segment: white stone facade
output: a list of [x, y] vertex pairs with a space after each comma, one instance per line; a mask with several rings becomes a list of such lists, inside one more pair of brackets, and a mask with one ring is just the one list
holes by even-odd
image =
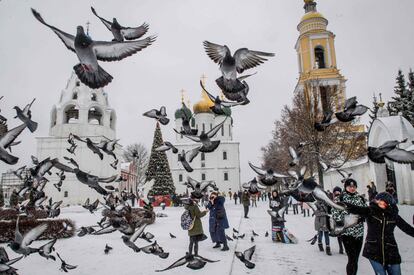
[[[211, 180], [215, 181], [220, 190], [226, 192], [230, 191], [234, 192], [241, 188], [240, 179], [240, 169], [239, 146], [239, 142], [233, 141], [233, 129], [231, 117], [228, 117], [221, 130], [217, 134], [213, 140], [220, 140], [221, 142], [218, 148], [213, 153], [200, 153], [190, 164], [194, 171], [189, 174], [177, 160], [178, 156], [170, 151], [167, 154], [177, 194], [181, 194], [187, 192], [186, 188], [183, 184], [189, 176], [199, 181], [204, 180]], [[226, 116], [216, 116], [212, 113], [198, 113], [194, 115], [195, 126], [200, 132], [204, 129], [206, 132], [216, 125], [222, 122]], [[176, 134], [176, 140], [174, 144], [178, 149], [187, 151], [194, 148], [197, 144], [183, 136]], [[175, 127], [177, 130], [181, 129], [182, 118], [179, 118], [175, 120]]]
[[[70, 147], [67, 139], [70, 133], [76, 134], [84, 139], [88, 137], [94, 142], [98, 142], [104, 139], [112, 139], [116, 138], [116, 115], [115, 111], [109, 107], [107, 94], [101, 89], [91, 89], [80, 82], [74, 73], [73, 73], [66, 87], [61, 93], [59, 103], [53, 106], [51, 113], [51, 120], [49, 137], [37, 137], [37, 156], [40, 161], [48, 157], [54, 158], [58, 158], [60, 162], [70, 165], [63, 157], [65, 156], [73, 158], [79, 165], [80, 169], [91, 174], [101, 177], [108, 177], [120, 173], [119, 163], [117, 169], [113, 169], [110, 165], [114, 160], [114, 158], [104, 153], [104, 159], [101, 161], [99, 157], [86, 147], [86, 144], [76, 140], [78, 146], [75, 151], [75, 155], [69, 153], [66, 149]], [[59, 178], [55, 175], [56, 170], [51, 170], [55, 173], [48, 177], [50, 184], [47, 184], [45, 188], [46, 195], [52, 196], [54, 200], [63, 200], [64, 205], [82, 204], [89, 197], [92, 201], [101, 197], [97, 192], [78, 181], [73, 173], [66, 173], [66, 178], [63, 184], [61, 193], [52, 184], [57, 182]], [[120, 156], [120, 145], [115, 150], [116, 155]], [[117, 184], [113, 183], [116, 188]]]

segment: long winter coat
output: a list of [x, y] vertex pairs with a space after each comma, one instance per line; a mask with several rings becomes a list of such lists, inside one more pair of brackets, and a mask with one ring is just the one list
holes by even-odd
[[209, 229], [211, 237], [213, 242], [225, 242], [225, 237], [224, 230], [229, 228], [229, 224], [224, 206], [225, 198], [221, 196], [219, 196], [214, 200], [214, 204], [209, 203], [206, 207], [210, 210], [209, 225]]
[[202, 225], [201, 220], [200, 218], [206, 215], [207, 212], [205, 211], [200, 211], [200, 210], [197, 204], [193, 202], [191, 202], [190, 205], [189, 205], [185, 207], [190, 213], [192, 218], [195, 219], [193, 228], [190, 230], [188, 230], [188, 235], [191, 236], [195, 236], [204, 234]]
[[248, 192], [243, 192], [242, 197], [242, 202], [243, 206], [250, 206], [250, 196]]
[[401, 264], [401, 259], [396, 241], [394, 237], [394, 230], [397, 225], [403, 232], [413, 237], [414, 237], [414, 228], [402, 219], [398, 214], [398, 209], [396, 205], [393, 205], [384, 210], [378, 207], [376, 203], [372, 202], [369, 207], [364, 207], [348, 206], [348, 211], [366, 217], [366, 221], [368, 226], [368, 229], [363, 252], [363, 256], [371, 260], [377, 261], [383, 265]]
[[320, 201], [319, 200], [316, 204], [316, 207], [317, 209], [314, 214], [315, 214], [315, 224], [314, 224], [316, 232], [317, 231], [329, 231], [328, 224], [328, 220], [329, 210], [328, 206], [324, 203]]

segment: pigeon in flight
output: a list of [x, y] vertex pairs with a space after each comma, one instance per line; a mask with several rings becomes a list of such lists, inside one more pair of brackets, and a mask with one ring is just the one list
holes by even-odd
[[[203, 130], [199, 136], [184, 135], [184, 136], [193, 141], [198, 143], [202, 143], [202, 145], [198, 150], [201, 152], [208, 153], [213, 152], [219, 145], [221, 140], [217, 140], [213, 141], [211, 140], [223, 126], [226, 120], [227, 120], [227, 116], [222, 122], [215, 126], [209, 131], [206, 134]], [[177, 132], [176, 133], [180, 134], [177, 130], [173, 130]]]
[[348, 122], [352, 121], [357, 117], [362, 115], [366, 113], [368, 109], [369, 108], [363, 105], [357, 103], [356, 97], [352, 97], [348, 99], [347, 99], [345, 103], [344, 110], [340, 112], [335, 113], [336, 118], [340, 121], [343, 122]]
[[156, 38], [154, 35], [141, 40], [122, 42], [93, 41], [85, 32], [82, 26], [78, 26], [76, 36], [66, 33], [55, 27], [46, 23], [41, 16], [36, 10], [32, 9], [32, 12], [35, 18], [40, 22], [51, 29], [58, 36], [68, 49], [76, 53], [80, 63], [74, 66], [74, 71], [82, 83], [93, 89], [102, 88], [112, 81], [113, 77], [104, 70], [98, 65], [98, 60], [103, 61], [118, 61], [123, 59], [138, 52], [152, 44]]
[[194, 270], [200, 269], [204, 267], [207, 262], [211, 263], [219, 261], [216, 261], [210, 260], [199, 255], [191, 255], [187, 253], [184, 257], [182, 257], [177, 260], [172, 264], [166, 268], [161, 270], [156, 270], [156, 272], [161, 272], [175, 268], [187, 264], [187, 267]]
[[112, 177], [102, 178], [98, 177], [85, 172], [75, 167], [74, 171], [76, 178], [81, 182], [85, 184], [96, 191], [100, 194], [105, 195], [109, 194], [108, 193], [104, 188], [99, 185], [99, 183], [108, 183], [112, 182], [117, 179], [117, 175], [110, 176]]
[[257, 66], [267, 60], [265, 57], [271, 57], [275, 54], [250, 50], [246, 48], [241, 48], [236, 51], [232, 57], [231, 53], [229, 49], [225, 44], [224, 46], [212, 43], [208, 41], [204, 41], [203, 44], [207, 55], [216, 63], [220, 65], [220, 69], [222, 73], [222, 76], [216, 80], [217, 85], [224, 91], [232, 93], [237, 93], [244, 89], [245, 87], [237, 77], [237, 73], [242, 73], [246, 70]]
[[69, 163], [75, 166], [75, 167], [79, 167], [78, 163], [72, 158], [66, 157], [65, 155], [64, 159], [68, 161], [68, 163]]
[[326, 130], [327, 127], [338, 122], [338, 119], [334, 118], [333, 117], [333, 112], [329, 111], [326, 111], [321, 122], [316, 122], [314, 123], [314, 127], [318, 132], [322, 132]]
[[253, 241], [254, 243], [254, 237], [252, 235], [250, 239], [252, 243]]
[[249, 162], [249, 166], [259, 175], [259, 179], [260, 183], [266, 186], [271, 186], [277, 183], [278, 179], [285, 178], [286, 178], [289, 176], [277, 173], [276, 173], [270, 168], [265, 170], [253, 165], [253, 164]]
[[117, 157], [114, 152], [116, 148], [116, 146], [117, 142], [121, 139], [115, 139], [113, 140], [101, 140], [101, 142], [97, 144], [95, 144], [96, 146], [97, 147], [107, 154], [112, 156], [116, 161]]
[[233, 229], [234, 234], [235, 233], [239, 233], [239, 231], [234, 228]]
[[289, 164], [289, 166], [293, 167], [294, 166], [298, 165], [300, 161], [301, 153], [297, 153], [295, 149], [292, 148], [294, 147], [289, 146], [289, 152], [292, 159], [292, 160]]
[[35, 100], [34, 98], [33, 101], [29, 104], [26, 105], [22, 111], [18, 106], [13, 107], [15, 108], [12, 108], [16, 110], [16, 117], [14, 118], [19, 118], [22, 122], [26, 124], [27, 128], [33, 133], [37, 129], [38, 125], [38, 123], [31, 120], [32, 114], [31, 116], [31, 112], [30, 108]]
[[[180, 132], [180, 134], [184, 135], [189, 135], [196, 136], [198, 133], [198, 129], [194, 128], [192, 128], [190, 124], [192, 116], [193, 115], [189, 115], [185, 112], [182, 112], [181, 118], [182, 120], [182, 129]], [[177, 130], [176, 132], [178, 132]]]
[[154, 109], [151, 110], [144, 113], [143, 116], [156, 119], [158, 121], [163, 125], [167, 125], [168, 124], [170, 120], [167, 117], [166, 108], [165, 106], [161, 106], [160, 110]]
[[67, 264], [60, 256], [58, 252], [57, 254], [58, 257], [61, 261], [61, 266], [60, 270], [66, 272], [68, 272], [68, 270], [72, 270], [78, 267], [73, 265]]
[[103, 18], [98, 15], [93, 7], [91, 7], [91, 9], [94, 15], [99, 18], [108, 30], [113, 34], [114, 38], [112, 41], [122, 42], [124, 39], [129, 40], [134, 40], [139, 38], [146, 34], [149, 28], [149, 26], [147, 23], [143, 23], [141, 26], [137, 27], [124, 27], [119, 24], [116, 18], [113, 18], [113, 21], [111, 22]]
[[368, 146], [368, 155], [369, 159], [375, 163], [385, 163], [386, 160], [391, 160], [389, 161], [405, 164], [414, 162], [414, 153], [403, 149], [398, 148], [398, 145], [407, 141], [407, 139], [400, 141], [394, 140], [385, 142], [380, 147], [376, 147]]
[[257, 234], [253, 229], [252, 232], [253, 236], [259, 236], [259, 234]]
[[117, 167], [119, 160], [117, 159], [112, 163], [110, 165], [111, 167], [116, 170], [117, 168]]
[[190, 173], [193, 172], [193, 168], [190, 165], [188, 161], [192, 162], [191, 161], [197, 156], [200, 147], [197, 147], [193, 149], [186, 152], [185, 150], [182, 150], [182, 153], [179, 153], [178, 156], [178, 160], [182, 165], [185, 170]]
[[171, 238], [176, 238], [176, 236], [170, 233], [169, 234]]
[[233, 107], [239, 105], [243, 105], [243, 102], [239, 102], [235, 101], [234, 102], [226, 101], [220, 99], [220, 95], [215, 97], [206, 90], [202, 82], [203, 81], [200, 81], [200, 85], [204, 91], [208, 96], [211, 101], [214, 102], [214, 105], [210, 107], [211, 110], [214, 114], [219, 115], [226, 115], [224, 110], [222, 109], [225, 107], [229, 107], [227, 108]]
[[229, 241], [233, 241], [233, 240], [230, 236], [226, 235], [225, 235], [227, 240]]
[[77, 155], [75, 153], [75, 151], [77, 147], [77, 145], [75, 144], [73, 145], [71, 145], [70, 148], [65, 149], [71, 154]]
[[255, 251], [256, 246], [253, 246], [251, 247], [243, 252], [244, 253], [237, 251], [235, 253], [236, 257], [243, 263], [244, 263], [247, 268], [252, 269], [255, 267], [255, 264], [251, 262], [252, 257]]
[[250, 194], [256, 194], [265, 188], [260, 187], [255, 177], [250, 181], [242, 185], [243, 188], [247, 189]]
[[39, 249], [30, 247], [29, 248], [30, 244], [42, 235], [47, 228], [48, 227], [46, 223], [37, 226], [29, 231], [23, 236], [19, 230], [19, 216], [16, 221], [15, 238], [12, 242], [7, 245], [15, 252], [15, 253], [24, 255], [25, 256], [32, 254], [30, 253], [35, 253], [39, 251]]
[[77, 139], [77, 140], [87, 144], [87, 148], [89, 148], [93, 153], [98, 155], [101, 160], [103, 160], [103, 154], [98, 146], [99, 145], [98, 143], [94, 143], [90, 138], [86, 138], [85, 140], [76, 135], [74, 135], [74, 138]]
[[25, 170], [26, 166], [26, 165], [23, 166], [14, 171], [13, 170], [13, 174], [21, 180], [23, 180], [23, 179], [22, 175]]
[[187, 181], [183, 184], [185, 185], [189, 188], [193, 189], [195, 194], [203, 196], [201, 195], [206, 192], [207, 192], [207, 188], [210, 187], [217, 191], [218, 189], [214, 181], [204, 181], [200, 182], [191, 178], [189, 175], [187, 178]]
[[176, 154], [178, 153], [178, 149], [171, 143], [167, 141], [165, 141], [162, 145], [156, 148], [155, 151], [162, 152], [168, 151], [168, 150], [172, 149], [172, 151], [175, 155]]
[[52, 198], [49, 199], [49, 204], [46, 206], [47, 210], [48, 218], [54, 218], [60, 215], [60, 206], [63, 202], [62, 200], [55, 202], [52, 203]]
[[56, 260], [55, 256], [51, 255], [52, 252], [55, 251], [54, 244], [56, 243], [57, 239], [54, 239], [49, 242], [45, 244], [39, 248], [39, 255], [47, 259], [51, 259], [54, 261]]
[[97, 198], [94, 203], [90, 204], [90, 201], [88, 197], [87, 199], [83, 205], [81, 206], [84, 208], [90, 211], [90, 213], [93, 213], [97, 208], [99, 204], [99, 200]]
[[25, 256], [21, 256], [14, 259], [10, 260], [6, 251], [4, 248], [5, 247], [0, 247], [0, 272], [3, 272], [0, 274], [18, 274], [14, 271], [18, 270], [14, 268], [11, 265], [22, 259]]
[[10, 130], [0, 137], [0, 160], [1, 160], [6, 163], [12, 165], [16, 164], [18, 162], [19, 158], [8, 153], [6, 150], [7, 149], [11, 148], [14, 144], [15, 139], [19, 136], [26, 127], [26, 124], [22, 124]]

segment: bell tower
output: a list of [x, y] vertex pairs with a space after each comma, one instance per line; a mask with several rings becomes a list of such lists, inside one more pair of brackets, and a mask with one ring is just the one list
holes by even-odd
[[305, 93], [305, 97], [308, 104], [320, 110], [325, 111], [329, 110], [333, 111], [342, 106], [346, 98], [345, 85], [346, 79], [341, 75], [337, 65], [336, 55], [334, 42], [335, 36], [331, 31], [327, 30], [328, 21], [322, 14], [317, 11], [317, 3], [312, 0], [304, 0], [304, 4], [305, 13], [297, 27], [299, 34], [295, 47], [298, 57], [299, 79], [294, 92], [301, 92]]

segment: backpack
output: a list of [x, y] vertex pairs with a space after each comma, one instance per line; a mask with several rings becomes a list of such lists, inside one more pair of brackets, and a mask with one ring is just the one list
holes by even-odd
[[191, 214], [189, 210], [186, 210], [182, 213], [181, 218], [181, 226], [183, 230], [191, 230], [193, 228], [194, 224], [194, 220], [196, 220], [191, 217]]

